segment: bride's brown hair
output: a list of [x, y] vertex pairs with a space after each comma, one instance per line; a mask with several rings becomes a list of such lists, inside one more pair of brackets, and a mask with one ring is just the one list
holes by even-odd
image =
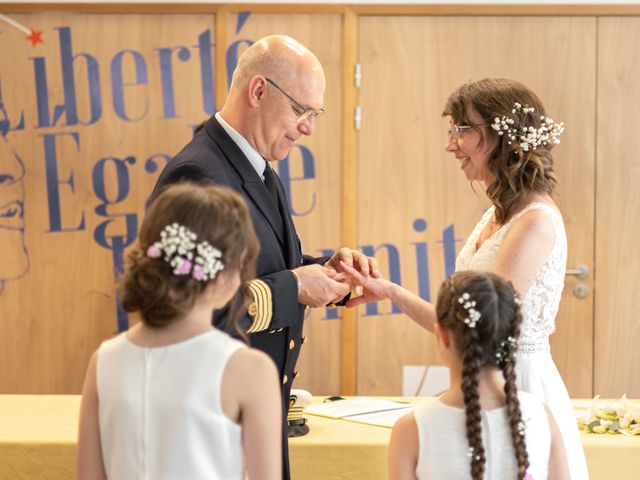
[[[487, 141], [480, 126], [473, 125], [468, 121], [467, 108], [472, 108], [483, 118], [482, 124], [487, 126], [488, 135], [497, 143], [490, 155], [488, 169], [496, 179], [487, 189], [487, 194], [495, 207], [495, 216], [499, 224], [505, 224], [521, 200], [530, 192], [552, 194], [557, 184], [551, 151], [553, 143], [538, 146], [527, 151], [515, 147], [507, 135], [500, 136], [491, 126], [497, 118], [508, 117], [514, 119], [513, 128], [531, 127], [537, 130], [542, 126], [541, 116], [546, 116], [545, 110], [540, 100], [535, 93], [521, 83], [512, 80], [487, 78], [460, 86], [449, 96], [442, 115], [451, 117], [453, 122], [458, 125], [469, 125], [482, 136], [481, 142]], [[516, 103], [534, 108], [534, 113], [527, 115], [515, 115], [512, 111]]]

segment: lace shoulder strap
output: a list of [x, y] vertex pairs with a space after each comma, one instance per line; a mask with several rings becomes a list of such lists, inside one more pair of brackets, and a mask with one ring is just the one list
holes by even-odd
[[540, 210], [546, 213], [549, 218], [551, 219], [556, 237], [556, 239], [559, 238], [563, 223], [562, 218], [558, 211], [548, 204], [540, 202], [532, 202], [511, 218], [501, 230], [501, 233], [503, 238], [517, 221], [528, 212], [532, 210]]
[[559, 228], [563, 225], [561, 214], [554, 208], [550, 205], [545, 203], [539, 202], [533, 202], [526, 207], [514, 217], [514, 219], [519, 218], [529, 211], [534, 210], [540, 210], [546, 213], [551, 220], [556, 234], [557, 236]]

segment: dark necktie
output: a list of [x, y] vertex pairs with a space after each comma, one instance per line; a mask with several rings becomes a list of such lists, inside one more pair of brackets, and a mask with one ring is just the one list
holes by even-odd
[[276, 174], [270, 166], [268, 162], [266, 162], [266, 167], [264, 171], [264, 183], [266, 188], [273, 200], [276, 207], [278, 206], [278, 195]]

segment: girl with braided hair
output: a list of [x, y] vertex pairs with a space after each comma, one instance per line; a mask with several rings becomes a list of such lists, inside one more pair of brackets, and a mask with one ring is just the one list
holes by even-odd
[[[589, 475], [575, 416], [565, 384], [552, 358], [549, 338], [556, 328], [556, 318], [564, 285], [567, 257], [567, 239], [562, 216], [553, 198], [557, 183], [552, 152], [564, 129], [564, 124], [549, 117], [541, 101], [533, 91], [521, 83], [507, 79], [486, 78], [461, 85], [448, 98], [442, 113], [450, 122], [445, 149], [455, 160], [466, 179], [479, 185], [492, 203], [468, 237], [456, 260], [456, 270], [478, 270], [492, 272], [512, 282], [521, 296], [523, 321], [520, 336], [517, 340], [518, 361], [516, 365], [518, 388], [534, 395], [549, 407], [562, 433], [573, 480], [587, 480]], [[405, 289], [377, 275], [363, 276], [344, 266], [352, 281], [365, 287], [362, 296], [351, 298], [347, 303], [347, 307], [388, 298], [418, 324], [433, 332], [436, 317], [434, 305]]]
[[247, 206], [240, 195], [224, 187], [182, 183], [168, 187], [153, 201], [142, 224], [137, 244], [128, 252], [126, 270], [119, 284], [123, 310], [137, 313], [141, 321], [119, 335], [102, 343], [90, 360], [82, 393], [78, 447], [78, 479], [198, 479], [241, 480], [248, 479], [282, 480], [282, 468], [280, 435], [282, 414], [278, 374], [270, 358], [211, 325], [213, 311], [230, 307], [229, 331], [241, 332], [238, 320], [243, 316], [250, 295], [246, 282], [254, 276], [258, 244]]
[[393, 428], [389, 449], [390, 480], [421, 479], [438, 480], [481, 479], [569, 479], [568, 466], [561, 437], [553, 417], [543, 403], [530, 394], [518, 392], [515, 383], [515, 349], [522, 322], [518, 297], [512, 285], [494, 274], [468, 271], [454, 273], [440, 288], [436, 309], [437, 321], [434, 326], [439, 356], [449, 368], [451, 388], [438, 398], [430, 398], [415, 407], [414, 412], [401, 418]]

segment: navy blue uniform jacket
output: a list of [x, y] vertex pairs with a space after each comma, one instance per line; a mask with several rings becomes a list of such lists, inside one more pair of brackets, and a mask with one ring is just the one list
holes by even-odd
[[[254, 300], [247, 313], [244, 326], [248, 332], [251, 346], [265, 352], [273, 359], [282, 379], [283, 408], [286, 416], [290, 391], [301, 346], [305, 306], [298, 302], [297, 282], [290, 270], [303, 265], [326, 262], [328, 257], [313, 258], [302, 254], [299, 241], [282, 186], [278, 180], [279, 206], [275, 205], [263, 181], [244, 154], [213, 115], [205, 124], [203, 129], [166, 165], [159, 178], [152, 195], [153, 199], [164, 186], [183, 180], [213, 183], [229, 187], [242, 195], [246, 200], [260, 244], [260, 251], [257, 261], [257, 279], [250, 282], [250, 289]], [[288, 478], [287, 443], [284, 437], [285, 467], [285, 478]]]

